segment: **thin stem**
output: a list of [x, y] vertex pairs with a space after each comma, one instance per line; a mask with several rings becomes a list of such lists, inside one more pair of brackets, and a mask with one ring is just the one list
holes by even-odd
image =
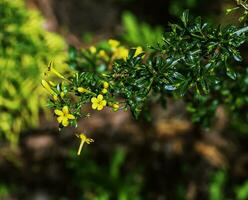
[[241, 0], [240, 5], [246, 10], [248, 10], [248, 8], [246, 4], [242, 1]]
[[77, 153], [78, 157], [80, 155], [85, 141], [83, 140], [81, 140], [79, 148]]

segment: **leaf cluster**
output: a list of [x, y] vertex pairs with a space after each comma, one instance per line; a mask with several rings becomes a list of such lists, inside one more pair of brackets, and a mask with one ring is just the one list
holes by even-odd
[[[128, 106], [136, 119], [144, 111], [148, 111], [149, 104], [153, 102], [158, 102], [165, 106], [166, 98], [184, 99], [187, 109], [190, 113], [194, 122], [199, 122], [204, 126], [209, 126], [216, 110], [220, 106], [225, 106], [229, 112], [236, 112], [245, 108], [248, 102], [247, 91], [247, 68], [242, 67], [238, 64], [243, 60], [240, 54], [240, 48], [247, 40], [247, 27], [239, 28], [231, 25], [224, 27], [219, 26], [215, 27], [210, 24], [203, 22], [200, 17], [190, 21], [188, 11], [185, 11], [181, 17], [181, 22], [174, 24], [169, 24], [169, 28], [164, 35], [163, 42], [152, 48], [152, 52], [148, 53], [142, 52], [137, 53], [137, 48], [131, 48], [126, 58], [114, 59], [109, 58], [103, 62], [99, 62], [97, 55], [102, 47], [96, 48], [96, 53], [89, 53], [89, 50], [78, 51], [75, 49], [69, 51], [71, 56], [68, 64], [78, 71], [75, 76], [71, 78], [74, 87], [86, 87], [94, 92], [87, 97], [81, 94], [86, 99], [78, 104], [85, 104], [90, 102], [90, 98], [99, 94], [101, 88], [99, 88], [99, 81], [106, 81], [110, 84], [111, 88], [109, 92], [106, 96], [106, 101], [113, 99], [121, 101], [125, 110]], [[248, 118], [247, 114], [243, 114], [244, 120], [245, 122]], [[88, 54], [93, 58], [89, 59]]]
[[65, 43], [60, 37], [55, 34], [45, 31], [42, 27], [43, 20], [39, 13], [36, 11], [26, 9], [24, 1], [20, 0], [15, 0], [11, 1], [5, 0], [0, 0], [0, 11], [1, 15], [0, 22], [0, 73], [1, 77], [0, 82], [0, 117], [1, 121], [0, 128], [0, 137], [10, 141], [12, 145], [17, 145], [20, 132], [26, 128], [34, 126], [38, 124], [39, 110], [40, 108], [44, 108], [46, 96], [42, 88], [40, 88], [40, 80], [42, 72], [48, 61], [52, 58], [58, 60], [58, 64], [62, 64], [65, 55], [62, 51], [65, 47]]

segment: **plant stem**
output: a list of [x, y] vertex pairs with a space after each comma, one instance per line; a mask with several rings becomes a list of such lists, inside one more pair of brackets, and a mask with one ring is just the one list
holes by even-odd
[[77, 154], [79, 156], [82, 150], [82, 148], [84, 144], [84, 140], [82, 140], [79, 147]]

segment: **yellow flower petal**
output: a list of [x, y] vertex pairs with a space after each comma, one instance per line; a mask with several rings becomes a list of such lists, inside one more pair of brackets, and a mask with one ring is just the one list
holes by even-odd
[[94, 103], [98, 103], [98, 101], [96, 97], [92, 97], [94, 98], [91, 98], [91, 101], [94, 105]]
[[62, 116], [58, 117], [57, 118], [58, 123], [61, 123], [63, 121], [64, 117]]
[[86, 135], [82, 133], [79, 135], [79, 138], [84, 141], [87, 139]]
[[75, 116], [71, 114], [68, 114], [65, 116], [69, 119], [75, 119]]
[[143, 52], [142, 46], [141, 48], [140, 46], [136, 48], [135, 55], [133, 56], [137, 56]]
[[66, 127], [67, 125], [68, 127], [69, 123], [68, 119], [64, 117], [62, 121], [62, 125]]
[[100, 104], [103, 106], [106, 106], [107, 102], [106, 100], [102, 100]]
[[99, 109], [99, 111], [103, 109], [104, 106], [100, 104], [98, 104], [97, 109], [98, 111]]
[[98, 104], [97, 103], [93, 103], [92, 105], [92, 109], [96, 109], [98, 106]]
[[59, 116], [63, 116], [65, 114], [60, 110], [56, 109], [54, 112], [55, 114]]
[[126, 59], [128, 56], [128, 49], [127, 49], [124, 47], [118, 47], [114, 53], [113, 55], [114, 59], [122, 59], [126, 60]]
[[112, 49], [113, 47], [113, 49], [119, 46], [120, 44], [120, 42], [116, 40], [112, 39], [108, 40], [108, 42]]
[[93, 142], [94, 142], [94, 140], [90, 138], [86, 138], [85, 141], [88, 145], [89, 144]]
[[103, 95], [99, 94], [97, 97], [97, 99], [98, 101], [102, 101], [103, 99]]
[[69, 112], [68, 106], [64, 106], [62, 109], [62, 110], [64, 114], [68, 114]]

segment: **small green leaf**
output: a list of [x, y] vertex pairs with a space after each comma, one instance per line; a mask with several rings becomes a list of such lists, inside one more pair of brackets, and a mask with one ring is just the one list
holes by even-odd
[[77, 56], [77, 51], [75, 47], [71, 46], [70, 46], [68, 50], [69, 59], [71, 60], [75, 60]]
[[177, 88], [175, 86], [171, 85], [166, 85], [164, 86], [165, 90], [172, 91], [176, 90]]
[[189, 11], [190, 10], [187, 10], [183, 12], [181, 19], [185, 27], [186, 27], [188, 23]]
[[234, 80], [235, 80], [237, 76], [236, 72], [232, 69], [233, 68], [227, 67], [226, 71], [227, 70], [226, 72], [227, 76]]

